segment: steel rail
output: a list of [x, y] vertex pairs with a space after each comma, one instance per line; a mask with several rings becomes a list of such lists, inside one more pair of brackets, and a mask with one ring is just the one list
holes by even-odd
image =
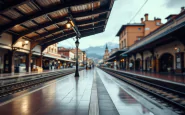
[[103, 68], [99, 68], [101, 69], [107, 73], [120, 79], [140, 89], [147, 92], [148, 93], [153, 95], [168, 103], [169, 103], [173, 106], [183, 111], [185, 110], [185, 92], [178, 91], [167, 87], [162, 86], [156, 83], [155, 84], [151, 82], [145, 81], [147, 80], [139, 79], [137, 78], [132, 76], [132, 75], [129, 76], [128, 74], [124, 74], [124, 73], [113, 70]]
[[[52, 80], [62, 77], [66, 75], [67, 75], [71, 74], [75, 72], [75, 69], [71, 70], [65, 71], [59, 71], [50, 73], [50, 74], [48, 73], [44, 75], [42, 75], [39, 77], [34, 78], [32, 79], [28, 79], [23, 81], [15, 82], [17, 83], [12, 83], [1, 86], [0, 87], [0, 98], [5, 96], [10, 95], [14, 93], [19, 92], [24, 90], [38, 85]], [[83, 68], [78, 69], [81, 70], [83, 70]]]

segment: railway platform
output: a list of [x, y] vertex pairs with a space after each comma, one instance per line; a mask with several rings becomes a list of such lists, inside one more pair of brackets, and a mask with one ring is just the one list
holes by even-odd
[[128, 70], [124, 71], [126, 70], [119, 70], [121, 69], [117, 70], [118, 71], [122, 71], [122, 72], [134, 75], [148, 77], [152, 78], [156, 79], [154, 78], [161, 80], [172, 81], [173, 82], [185, 84], [185, 76], [184, 75], [180, 75], [168, 74], [156, 73], [148, 72], [140, 71]]
[[36, 75], [45, 73], [54, 72], [65, 70], [74, 69], [72, 68], [67, 68], [65, 69], [58, 69], [50, 70], [36, 71], [31, 72], [19, 73], [4, 73], [0, 74], [0, 79], [4, 79], [5, 77], [5, 79], [8, 78], [21, 77], [32, 75]]
[[7, 97], [0, 98], [0, 114], [5, 115], [127, 115], [178, 115], [178, 113], [171, 108], [166, 107], [163, 103], [156, 101], [155, 98], [152, 98], [145, 93], [138, 89], [106, 73], [98, 68], [90, 70], [83, 70], [79, 72], [80, 77], [74, 77], [74, 73], [70, 74], [49, 82], [50, 83], [40, 85], [35, 88], [31, 88], [25, 91], [20, 95], [15, 94], [9, 95], [9, 99], [7, 101]]

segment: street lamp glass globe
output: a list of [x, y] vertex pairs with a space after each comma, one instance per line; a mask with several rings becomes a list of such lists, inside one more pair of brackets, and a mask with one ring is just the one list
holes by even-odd
[[71, 28], [71, 24], [68, 22], [66, 25], [66, 26], [69, 30]]

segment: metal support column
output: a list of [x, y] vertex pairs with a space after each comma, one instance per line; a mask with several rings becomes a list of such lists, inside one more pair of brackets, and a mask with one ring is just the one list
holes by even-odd
[[26, 68], [27, 72], [31, 72], [31, 62], [32, 52], [30, 51], [31, 52], [27, 55], [26, 60]]
[[75, 43], [76, 45], [76, 66], [75, 77], [79, 77], [78, 66], [78, 47], [79, 43], [78, 38], [75, 39], [77, 39]]

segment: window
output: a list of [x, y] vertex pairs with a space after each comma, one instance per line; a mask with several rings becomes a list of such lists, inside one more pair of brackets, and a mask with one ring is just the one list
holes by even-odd
[[150, 28], [145, 28], [145, 30], [150, 30]]
[[124, 44], [122, 40], [122, 49], [124, 46]]
[[141, 30], [141, 28], [138, 28], [138, 30]]
[[124, 47], [126, 47], [126, 39], [124, 39]]
[[160, 22], [157, 22], [156, 25], [159, 26], [160, 24]]

